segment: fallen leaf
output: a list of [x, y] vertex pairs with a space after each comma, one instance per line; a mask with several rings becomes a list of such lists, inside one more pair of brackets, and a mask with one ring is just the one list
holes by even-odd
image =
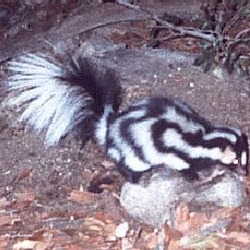
[[11, 204], [6, 198], [7, 197], [2, 197], [0, 200], [0, 208], [1, 210], [5, 208], [7, 206]]
[[227, 207], [219, 209], [215, 212], [213, 217], [217, 218], [218, 219], [226, 218], [230, 218], [234, 216], [239, 215], [241, 211], [240, 208], [232, 208]]
[[182, 247], [194, 249], [223, 249], [218, 247], [220, 247], [220, 246], [218, 242], [218, 238], [216, 235], [212, 234], [211, 235], [205, 236], [201, 235], [185, 236], [182, 238], [180, 242]]
[[9, 225], [13, 224], [18, 221], [19, 222], [21, 220], [20, 217], [19, 217], [16, 215], [3, 215], [5, 216], [1, 216], [0, 219], [0, 226]]
[[241, 243], [247, 246], [250, 246], [250, 233], [244, 232], [231, 232], [227, 234], [226, 237], [228, 238], [232, 238], [236, 241]]
[[190, 212], [188, 207], [187, 204], [183, 203], [182, 203], [177, 207], [176, 212], [176, 220], [175, 222], [177, 225], [187, 221], [189, 220], [189, 214]]
[[7, 245], [7, 241], [3, 235], [1, 236], [0, 237], [0, 249], [5, 249], [6, 245]]
[[17, 250], [32, 249], [36, 249], [36, 247], [39, 242], [37, 241], [28, 240], [24, 240], [24, 241], [19, 242], [13, 245], [13, 250]]
[[205, 223], [209, 223], [209, 219], [207, 217], [204, 213], [190, 212], [188, 206], [185, 204], [183, 203], [178, 206], [176, 213], [175, 229], [183, 234], [187, 235], [191, 235], [199, 232], [199, 231]]
[[35, 198], [36, 197], [34, 192], [30, 190], [25, 191], [27, 192], [19, 193], [15, 194], [18, 198], [19, 201], [33, 201]]
[[71, 245], [67, 247], [67, 250], [82, 250], [83, 249], [82, 246], [75, 245]]
[[93, 202], [95, 199], [95, 195], [92, 193], [86, 191], [74, 190], [70, 193], [70, 195], [69, 199], [79, 203], [83, 203], [84, 204]]
[[156, 233], [154, 232], [150, 233], [149, 233], [144, 236], [145, 243], [145, 247], [148, 249], [156, 249], [158, 242], [158, 238]]
[[133, 246], [133, 245], [129, 240], [128, 238], [122, 238], [121, 241], [121, 249], [122, 249], [126, 250], [125, 249], [129, 250], [130, 249], [134, 249]]

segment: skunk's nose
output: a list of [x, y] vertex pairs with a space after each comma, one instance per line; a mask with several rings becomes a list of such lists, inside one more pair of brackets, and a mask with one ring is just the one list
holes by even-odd
[[237, 144], [238, 144], [237, 147], [239, 154], [239, 162], [241, 166], [246, 172], [247, 175], [249, 171], [248, 170], [249, 151], [248, 144], [248, 138], [244, 133], [241, 138]]

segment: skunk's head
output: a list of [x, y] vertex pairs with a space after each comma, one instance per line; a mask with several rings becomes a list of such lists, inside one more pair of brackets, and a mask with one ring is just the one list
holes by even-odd
[[[238, 129], [230, 128], [224, 128], [225, 131], [223, 133], [220, 131], [222, 136], [221, 141], [226, 141], [228, 145], [224, 147], [222, 151], [221, 158], [221, 163], [225, 165], [233, 167], [240, 166], [242, 171], [246, 174], [248, 174], [248, 160], [249, 156], [248, 145], [248, 139], [246, 135], [241, 133]], [[221, 130], [222, 128], [219, 129]]]
[[240, 164], [240, 165], [248, 175], [248, 160], [249, 156], [248, 145], [248, 139], [246, 135], [244, 134], [242, 134], [241, 137], [239, 137], [236, 143], [236, 148], [235, 146], [236, 152], [237, 157], [234, 163], [235, 164]]

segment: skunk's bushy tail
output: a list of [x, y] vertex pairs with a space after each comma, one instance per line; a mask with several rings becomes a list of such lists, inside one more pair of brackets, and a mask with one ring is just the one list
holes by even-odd
[[17, 91], [17, 95], [8, 99], [8, 105], [24, 106], [20, 121], [25, 122], [37, 131], [45, 134], [45, 139], [48, 145], [55, 145], [59, 143], [60, 139], [70, 134], [80, 135], [84, 142], [93, 137], [101, 144], [105, 144], [105, 141], [109, 116], [118, 109], [120, 102], [120, 88], [114, 70], [110, 69], [98, 68], [90, 59], [81, 57], [73, 58], [68, 68], [67, 67], [50, 59], [44, 55], [39, 55], [29, 54], [9, 63], [9, 67], [11, 74], [7, 81], [7, 89], [11, 91]]

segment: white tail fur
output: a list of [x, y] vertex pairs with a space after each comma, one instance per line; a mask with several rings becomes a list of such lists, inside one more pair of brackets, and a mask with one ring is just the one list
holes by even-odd
[[26, 106], [19, 120], [26, 122], [40, 133], [44, 131], [46, 141], [48, 145], [54, 145], [58, 144], [59, 140], [67, 134], [85, 117], [91, 113], [91, 111], [85, 108], [91, 102], [90, 98], [82, 88], [78, 86], [69, 86], [67, 82], [61, 79], [65, 75], [64, 68], [48, 61], [48, 59], [44, 57], [35, 55], [27, 55], [22, 57], [17, 61], [12, 61], [9, 66], [9, 68], [13, 73], [8, 80], [8, 90], [16, 90], [18, 93], [17, 97], [9, 100], [10, 105]]

